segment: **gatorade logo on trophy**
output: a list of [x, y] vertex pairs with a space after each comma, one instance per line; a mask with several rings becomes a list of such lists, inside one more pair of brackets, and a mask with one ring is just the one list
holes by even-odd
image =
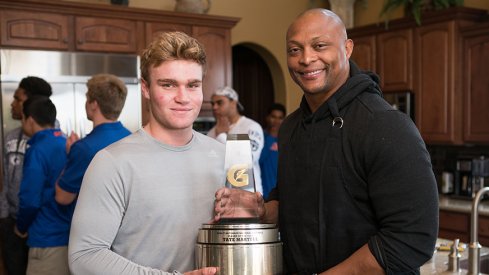
[[[227, 139], [226, 146], [225, 161], [226, 181], [225, 186], [229, 188], [239, 189], [251, 192], [255, 192], [255, 184], [253, 170], [253, 164], [251, 146], [250, 140], [247, 134], [229, 134]], [[238, 197], [234, 203], [236, 206], [233, 210], [223, 215], [220, 221], [222, 223], [245, 223], [260, 222], [255, 208], [247, 208], [257, 203], [249, 200], [256, 200], [257, 197], [243, 194]]]
[[229, 188], [237, 188], [251, 192], [255, 192], [255, 184], [253, 172], [253, 164], [250, 139], [247, 134], [229, 134], [227, 138], [226, 147], [225, 160], [226, 182], [225, 186]]

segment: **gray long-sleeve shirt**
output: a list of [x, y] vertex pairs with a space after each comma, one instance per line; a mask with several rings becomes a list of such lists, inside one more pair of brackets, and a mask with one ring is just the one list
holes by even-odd
[[98, 152], [92, 161], [84, 177], [72, 224], [69, 247], [70, 268], [73, 273], [86, 275], [95, 274], [113, 275], [130, 274], [166, 274], [175, 270], [182, 272], [194, 270], [194, 261], [195, 246], [198, 230], [202, 224], [211, 221], [215, 190], [224, 185], [224, 145], [211, 138], [195, 132], [192, 141], [185, 146], [177, 147], [163, 144], [154, 139], [143, 130], [139, 131]]

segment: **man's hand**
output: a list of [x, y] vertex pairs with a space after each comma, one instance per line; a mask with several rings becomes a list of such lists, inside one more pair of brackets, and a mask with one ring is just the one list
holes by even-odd
[[215, 201], [214, 210], [215, 214], [214, 218], [214, 222], [218, 221], [222, 218], [242, 218], [257, 217], [262, 218], [265, 213], [264, 201], [262, 195], [258, 192], [253, 193], [239, 189], [231, 188], [221, 188], [215, 192]]
[[222, 133], [228, 133], [230, 129], [230, 125], [231, 125], [229, 118], [225, 116], [216, 116], [216, 123], [215, 128], [216, 136]]
[[70, 136], [67, 138], [66, 145], [66, 153], [69, 154], [72, 144], [79, 140], [80, 139], [78, 135], [76, 133], [72, 132], [71, 132]]
[[22, 233], [18, 230], [17, 226], [14, 226], [14, 233], [19, 237], [25, 239], [23, 238], [27, 238], [28, 234], [26, 231], [26, 233]]
[[206, 267], [204, 268], [184, 273], [186, 275], [212, 275], [217, 273], [217, 268], [215, 267]]

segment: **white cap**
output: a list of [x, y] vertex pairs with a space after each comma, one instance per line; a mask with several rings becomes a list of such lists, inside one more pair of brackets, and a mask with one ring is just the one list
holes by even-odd
[[244, 111], [244, 107], [243, 106], [239, 101], [239, 96], [237, 92], [233, 89], [230, 87], [227, 86], [220, 88], [215, 91], [214, 94], [215, 95], [228, 97], [228, 98], [237, 102], [238, 109], [240, 112]]

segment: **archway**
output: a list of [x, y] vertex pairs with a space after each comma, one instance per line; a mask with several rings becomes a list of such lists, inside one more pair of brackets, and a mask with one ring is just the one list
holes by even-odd
[[285, 95], [282, 91], [284, 86], [283, 75], [275, 58], [272, 54], [262, 47], [254, 44], [245, 43], [233, 46], [232, 51], [233, 73], [233, 88], [239, 93], [240, 101], [245, 107], [244, 115], [264, 125], [267, 109], [275, 102], [279, 102], [285, 104]]

